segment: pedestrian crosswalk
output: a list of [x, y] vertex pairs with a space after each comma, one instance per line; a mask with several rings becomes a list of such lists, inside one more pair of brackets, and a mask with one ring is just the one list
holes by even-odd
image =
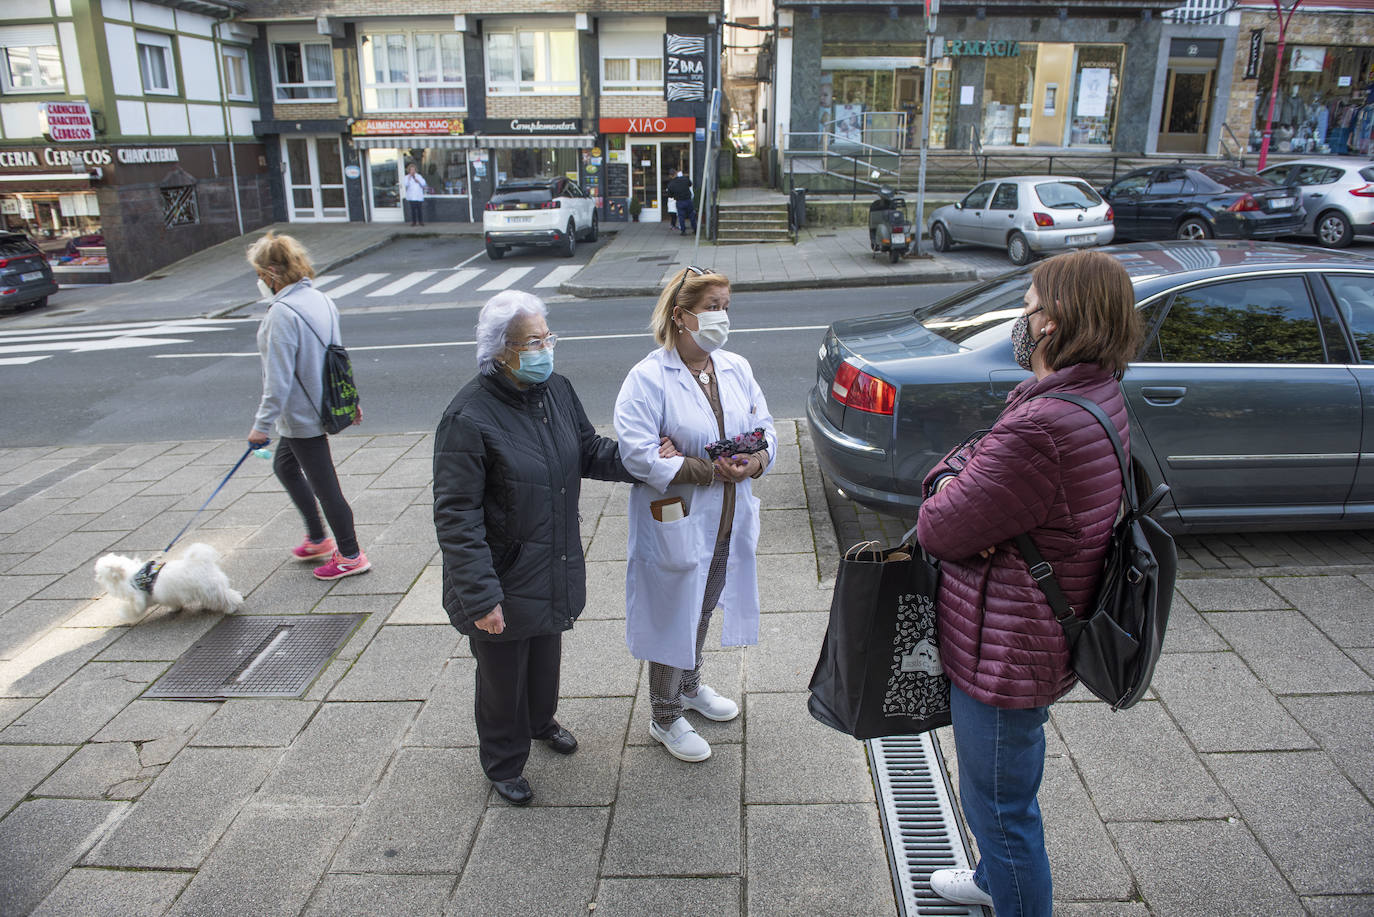
[[204, 319], [119, 323], [26, 329], [0, 332], [0, 367], [27, 365], [48, 359], [60, 353], [76, 353], [158, 347], [190, 343], [192, 335], [232, 330], [240, 320]]
[[355, 296], [370, 304], [389, 299], [405, 302], [423, 302], [425, 297], [436, 297], [484, 299], [495, 293], [508, 289], [523, 289], [549, 295], [583, 269], [585, 264], [561, 264], [551, 268], [544, 264], [520, 266], [493, 265], [489, 266], [462, 266], [450, 269], [401, 272], [367, 272], [355, 275], [332, 273], [315, 277], [314, 287], [327, 293], [336, 301]]

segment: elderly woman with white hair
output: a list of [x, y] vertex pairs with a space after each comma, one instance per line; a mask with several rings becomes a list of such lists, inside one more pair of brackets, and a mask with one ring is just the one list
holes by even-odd
[[552, 372], [556, 335], [547, 328], [545, 303], [529, 293], [505, 290], [488, 301], [479, 314], [476, 332], [479, 374], [463, 386], [444, 413], [437, 429], [434, 458], [434, 519], [443, 558], [443, 604], [452, 624], [468, 638], [477, 664], [475, 714], [482, 768], [498, 793], [513, 805], [528, 805], [534, 794], [523, 774], [533, 738], [545, 741], [556, 753], [571, 754], [578, 745], [573, 735], [556, 721], [562, 632], [570, 629], [585, 604], [585, 570], [578, 512], [581, 477], [634, 483], [620, 461], [617, 441], [597, 435], [568, 379]]

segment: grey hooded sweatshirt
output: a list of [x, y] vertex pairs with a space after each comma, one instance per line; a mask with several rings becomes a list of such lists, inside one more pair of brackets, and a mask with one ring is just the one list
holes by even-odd
[[311, 279], [304, 278], [278, 292], [257, 330], [257, 343], [261, 358], [263, 395], [254, 423], [255, 431], [292, 438], [309, 438], [324, 435], [320, 412], [323, 394], [322, 380], [325, 349], [329, 343], [342, 343], [337, 308], [328, 296], [314, 289]]

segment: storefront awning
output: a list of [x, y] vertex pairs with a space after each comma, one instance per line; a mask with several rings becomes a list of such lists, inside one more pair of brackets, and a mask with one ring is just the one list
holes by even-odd
[[40, 173], [9, 175], [0, 175], [0, 193], [25, 192], [54, 192], [91, 190], [91, 179], [90, 174], [84, 173]]
[[475, 146], [474, 138], [469, 136], [431, 136], [405, 135], [403, 136], [353, 137], [352, 142], [355, 148], [378, 148], [401, 149], [434, 148], [458, 148], [469, 149]]
[[500, 136], [482, 136], [475, 138], [477, 146], [481, 148], [514, 149], [525, 148], [588, 148], [596, 145], [596, 135], [504, 135]]

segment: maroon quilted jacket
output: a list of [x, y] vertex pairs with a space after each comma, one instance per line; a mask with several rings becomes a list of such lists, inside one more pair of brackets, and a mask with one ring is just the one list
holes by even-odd
[[[1008, 407], [989, 433], [974, 445], [951, 453], [926, 478], [927, 493], [937, 478], [956, 470], [957, 477], [922, 504], [918, 528], [919, 544], [943, 562], [938, 615], [941, 660], [953, 683], [977, 700], [1003, 709], [1047, 705], [1067, 692], [1074, 683], [1064, 633], [1012, 540], [1018, 533], [1029, 533], [1053, 570], [1072, 607], [1082, 609], [1093, 599], [1124, 486], [1111, 442], [1092, 415], [1078, 406], [1049, 398], [1026, 403], [1032, 396], [1052, 392], [1073, 393], [1097, 402], [1115, 423], [1125, 445], [1129, 446], [1129, 421], [1118, 381], [1096, 364], [1078, 364], [1018, 385], [1008, 397]], [[979, 557], [980, 550], [997, 546], [990, 558]]]

